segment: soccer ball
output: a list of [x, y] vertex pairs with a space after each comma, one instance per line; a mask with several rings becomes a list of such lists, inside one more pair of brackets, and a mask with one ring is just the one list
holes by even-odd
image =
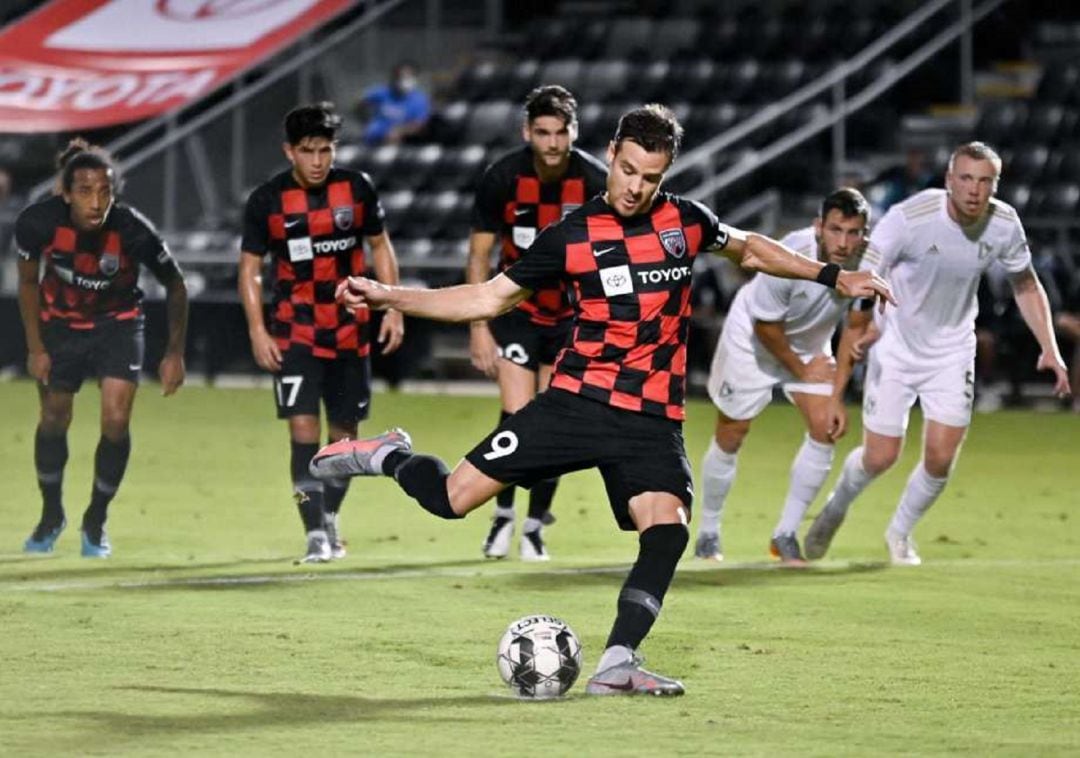
[[567, 692], [579, 676], [582, 663], [581, 646], [577, 637], [566, 623], [555, 617], [543, 615], [534, 615], [521, 618], [510, 625], [499, 642], [496, 662], [501, 678], [518, 696], [539, 699], [559, 697]]

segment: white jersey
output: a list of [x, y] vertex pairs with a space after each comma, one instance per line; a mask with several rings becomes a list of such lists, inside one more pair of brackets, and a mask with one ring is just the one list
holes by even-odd
[[[755, 355], [759, 361], [779, 365], [777, 361], [753, 334], [754, 321], [782, 322], [785, 335], [793, 352], [805, 359], [820, 354], [832, 356], [831, 337], [847, 310], [850, 300], [832, 289], [812, 281], [782, 278], [759, 273], [737, 293], [724, 324], [722, 339], [732, 351]], [[813, 226], [789, 233], [780, 242], [810, 260], [818, 260], [818, 249]]]
[[977, 290], [980, 276], [996, 260], [1010, 273], [1022, 272], [1031, 264], [1031, 253], [1017, 212], [1008, 204], [992, 198], [987, 219], [973, 229], [965, 229], [948, 216], [946, 191], [929, 188], [892, 207], [874, 229], [861, 268], [875, 270], [888, 281], [900, 306], [887, 308], [881, 323], [882, 337], [875, 347], [880, 357], [918, 366], [971, 362], [975, 351], [974, 323], [977, 313]]

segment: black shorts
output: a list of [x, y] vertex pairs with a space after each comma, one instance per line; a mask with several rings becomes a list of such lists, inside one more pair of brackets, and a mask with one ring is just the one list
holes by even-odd
[[681, 422], [616, 408], [558, 389], [548, 389], [507, 419], [465, 457], [485, 475], [501, 482], [526, 486], [573, 471], [598, 468], [604, 481], [612, 511], [621, 529], [635, 530], [629, 511], [629, 499], [645, 492], [667, 492], [679, 497], [690, 512], [693, 496], [691, 467], [686, 457]]
[[566, 344], [573, 319], [565, 319], [552, 326], [541, 326], [533, 323], [527, 314], [518, 308], [489, 321], [489, 325], [493, 336], [499, 348], [499, 353], [501, 357], [534, 372], [538, 371], [540, 365], [553, 365], [559, 352]]
[[120, 321], [105, 321], [88, 330], [71, 329], [62, 323], [51, 321], [43, 326], [42, 338], [51, 363], [47, 387], [64, 392], [76, 393], [86, 378], [117, 378], [138, 384], [145, 353], [144, 322], [142, 318]]
[[284, 352], [280, 371], [274, 375], [274, 393], [278, 419], [301, 415], [320, 415], [320, 400], [325, 403], [328, 421], [351, 426], [368, 417], [371, 395], [370, 364], [368, 359], [354, 354], [344, 354], [334, 359], [316, 358], [308, 350], [292, 347]]

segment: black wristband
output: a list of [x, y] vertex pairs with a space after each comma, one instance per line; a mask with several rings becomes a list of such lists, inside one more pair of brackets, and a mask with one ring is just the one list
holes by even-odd
[[816, 282], [824, 285], [830, 288], [835, 288], [841, 268], [840, 264], [832, 263], [826, 263], [816, 276]]

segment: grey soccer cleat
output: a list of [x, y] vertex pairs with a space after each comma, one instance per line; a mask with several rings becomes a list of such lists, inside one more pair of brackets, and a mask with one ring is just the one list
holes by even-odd
[[546, 561], [550, 560], [550, 555], [547, 550], [541, 534], [541, 528], [530, 532], [523, 532], [519, 549], [519, 556], [522, 561]]
[[392, 451], [411, 451], [411, 439], [407, 432], [399, 428], [394, 428], [372, 438], [354, 440], [344, 439], [325, 446], [316, 453], [309, 465], [309, 472], [318, 479], [338, 479], [355, 476], [377, 476], [383, 474], [382, 463]]
[[307, 550], [305, 555], [294, 562], [297, 565], [312, 563], [324, 563], [329, 562], [332, 558], [332, 553], [331, 546], [325, 531], [321, 530], [308, 531]]
[[782, 564], [796, 566], [805, 565], [806, 561], [803, 555], [797, 539], [793, 533], [779, 534], [770, 539], [769, 551], [772, 556], [779, 559]]
[[824, 557], [837, 531], [843, 522], [846, 514], [830, 508], [828, 502], [813, 521], [805, 536], [804, 543], [806, 559], [815, 560]]
[[596, 674], [588, 680], [585, 692], [590, 695], [610, 696], [615, 695], [629, 696], [643, 694], [661, 697], [682, 695], [686, 692], [683, 684], [677, 680], [648, 671], [642, 667], [643, 659], [635, 655], [631, 660], [616, 665]]
[[891, 564], [895, 566], [919, 566], [922, 562], [913, 539], [910, 535], [903, 535], [887, 530], [884, 536], [889, 551]]
[[700, 532], [695, 543], [694, 553], [695, 557], [700, 559], [717, 561], [718, 562], [723, 561], [723, 556], [719, 533]]
[[514, 528], [514, 519], [500, 516], [495, 516], [492, 520], [492, 526], [483, 544], [483, 555], [488, 558], [502, 559], [508, 555]]

